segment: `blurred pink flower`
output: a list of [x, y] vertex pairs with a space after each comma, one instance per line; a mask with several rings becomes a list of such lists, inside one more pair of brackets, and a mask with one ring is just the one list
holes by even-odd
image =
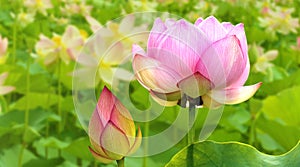
[[235, 104], [240, 103], [250, 98], [257, 90], [260, 87], [261, 83], [249, 86], [243, 86], [248, 77], [250, 64], [249, 65], [247, 43], [245, 34], [243, 24], [239, 24], [235, 26], [227, 22], [220, 23], [215, 17], [210, 16], [204, 20], [200, 17], [194, 25], [188, 22], [183, 19], [178, 21], [167, 19], [164, 24], [159, 18], [155, 21], [148, 40], [147, 54], [137, 45], [133, 45], [133, 66], [137, 79], [143, 86], [149, 90], [153, 98], [159, 103], [163, 105], [170, 106], [176, 105], [184, 94], [192, 98], [200, 98], [204, 106], [214, 108], [222, 104]]
[[8, 74], [6, 71], [4, 74], [3, 72], [0, 76], [0, 95], [4, 95], [9, 93], [14, 90], [15, 90], [15, 87], [11, 86], [3, 86], [4, 82], [6, 79], [8, 75]]
[[44, 58], [44, 62], [45, 64], [49, 64], [56, 60], [58, 58], [59, 58], [66, 63], [70, 63], [68, 62], [72, 59], [73, 61], [78, 55], [81, 49], [84, 44], [85, 36], [86, 35], [77, 28], [77, 27], [70, 25], [69, 25], [62, 36], [55, 34], [54, 35], [51, 39], [43, 35], [40, 35], [40, 41], [38, 41], [35, 47], [37, 54], [43, 58]]
[[0, 57], [4, 56], [6, 52], [8, 46], [8, 42], [7, 38], [2, 38], [1, 34], [0, 37]]
[[135, 152], [139, 147], [141, 143], [142, 135], [139, 127], [137, 133], [136, 132], [135, 125], [129, 111], [123, 105], [106, 87], [104, 87], [95, 110], [90, 120], [89, 127], [89, 133], [90, 141], [93, 147], [92, 149], [90, 146], [90, 150], [93, 156], [98, 160], [104, 163], [109, 163], [114, 160], [119, 160], [126, 156], [131, 154]]

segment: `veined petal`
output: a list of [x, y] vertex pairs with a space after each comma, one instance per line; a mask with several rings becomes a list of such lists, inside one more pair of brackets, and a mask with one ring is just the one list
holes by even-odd
[[[148, 56], [153, 58], [172, 69], [178, 73], [183, 77], [186, 77], [193, 74], [196, 65], [201, 55], [204, 51], [211, 43], [206, 37], [204, 33], [192, 24], [182, 19], [178, 21], [171, 27], [165, 31], [156, 35], [160, 36], [153, 41], [148, 43], [148, 47], [147, 50]], [[156, 34], [151, 32], [150, 37], [152, 34]]]
[[157, 96], [155, 96], [157, 95], [152, 92], [154, 91], [150, 91], [151, 96], [156, 102], [162, 106], [168, 106], [166, 107], [176, 106], [178, 102], [178, 100], [170, 101], [164, 100], [164, 99]]
[[243, 59], [243, 54], [240, 47], [238, 39], [234, 36], [229, 36], [217, 41], [210, 46], [202, 56], [197, 65], [197, 70], [205, 77], [212, 81], [216, 87], [227, 87], [234, 84], [242, 75], [246, 66], [247, 60]]
[[210, 92], [209, 96], [216, 101], [223, 104], [237, 104], [245, 101], [252, 97], [261, 85], [263, 83], [257, 83], [257, 84], [249, 86], [244, 86], [222, 90], [214, 90]]
[[115, 105], [116, 99], [116, 98], [110, 91], [107, 87], [104, 87], [102, 91], [98, 102], [97, 105], [96, 109], [98, 113], [100, 119], [103, 126], [105, 127], [106, 125], [109, 121], [111, 117], [112, 112]]
[[235, 26], [228, 32], [227, 36], [230, 36], [235, 35], [238, 39], [240, 43], [240, 46], [243, 52], [243, 55], [244, 59], [248, 59], [248, 48], [246, 36], [244, 28], [244, 24], [240, 23]]
[[137, 44], [133, 44], [132, 47], [132, 53], [134, 57], [137, 53], [138, 54], [144, 56], [146, 56], [146, 54], [144, 50], [138, 45]]
[[211, 82], [206, 78], [198, 72], [196, 72], [196, 73], [186, 78], [185, 78], [178, 83], [178, 87], [186, 94], [191, 97], [194, 98], [201, 96], [205, 94], [212, 89], [213, 86]]
[[230, 32], [235, 26], [229, 22], [223, 22], [221, 23], [224, 28], [225, 28], [227, 32]]
[[174, 27], [174, 25], [176, 22], [176, 20], [168, 18], [165, 20], [165, 25], [167, 28], [171, 28], [173, 25]]
[[245, 61], [246, 65], [242, 74], [239, 79], [236, 80], [231, 86], [235, 87], [243, 85], [246, 81], [248, 77], [250, 69], [250, 64], [248, 56], [248, 48], [246, 36], [244, 28], [244, 25], [241, 23], [235, 26], [228, 32], [228, 36], [233, 35], [234, 35], [239, 39], [241, 50], [242, 48], [244, 63]]
[[[100, 138], [102, 131], [103, 133], [104, 128], [101, 122], [101, 120], [97, 111], [98, 110], [94, 111], [91, 118], [90, 119], [88, 130], [89, 130], [88, 135], [89, 133], [90, 140], [94, 142], [93, 146], [96, 145], [96, 146], [100, 146]], [[99, 151], [98, 149], [97, 151]]]
[[116, 159], [116, 160], [120, 159], [126, 155], [130, 149], [129, 141], [128, 140], [125, 134], [119, 129], [111, 122], [109, 122], [106, 126], [100, 138], [101, 145], [108, 156], [109, 157], [112, 159]]
[[131, 147], [130, 151], [126, 154], [129, 155], [133, 153], [140, 147], [142, 140], [142, 134], [140, 128], [141, 127], [138, 127], [137, 134], [136, 138], [135, 136], [135, 141]]
[[155, 46], [155, 45], [157, 42], [157, 40], [162, 33], [167, 30], [167, 27], [166, 26], [160, 18], [157, 18], [154, 22], [153, 26], [149, 35], [148, 43], [148, 47], [151, 46]]
[[227, 35], [226, 30], [216, 18], [212, 16], [209, 17], [202, 21], [201, 22], [197, 27], [201, 29], [207, 37], [208, 38], [213, 42], [219, 40], [223, 38]]
[[91, 152], [95, 159], [99, 160], [100, 162], [105, 163], [107, 164], [112, 162], [114, 160], [106, 158], [102, 156], [96, 152], [90, 147], [89, 148], [90, 152]]
[[130, 113], [129, 112], [125, 107], [119, 100], [116, 100], [115, 106], [112, 112], [110, 121], [114, 124], [116, 128], [118, 128], [128, 139], [132, 139], [127, 141], [129, 141], [129, 145], [131, 145], [134, 143], [135, 131], [135, 125], [132, 118]]
[[178, 87], [176, 86], [177, 82], [180, 78], [179, 74], [178, 74], [173, 70], [157, 61], [149, 57], [142, 56], [142, 55], [137, 54], [134, 56], [133, 63], [133, 68], [135, 72], [137, 78], [143, 85], [145, 87], [148, 89], [151, 89], [158, 92], [165, 93], [173, 92], [178, 90]]
[[199, 18], [196, 20], [194, 25], [197, 26], [203, 21], [203, 18], [199, 17], [201, 18]]

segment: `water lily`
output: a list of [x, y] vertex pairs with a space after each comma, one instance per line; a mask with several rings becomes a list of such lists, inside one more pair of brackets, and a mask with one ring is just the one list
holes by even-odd
[[205, 19], [199, 18], [194, 25], [183, 19], [178, 21], [167, 19], [164, 23], [160, 18], [156, 19], [148, 39], [147, 54], [142, 48], [137, 45], [133, 45], [133, 69], [138, 80], [143, 86], [149, 90], [152, 96], [158, 103], [168, 106], [173, 106], [177, 104], [185, 94], [192, 99], [199, 99], [199, 105], [214, 108], [224, 104], [237, 104], [249, 99], [257, 90], [260, 87], [261, 83], [249, 86], [243, 86], [248, 77], [250, 65], [248, 57], [248, 49], [243, 24], [233, 25], [227, 22], [220, 23], [215, 17], [211, 16]]
[[117, 98], [105, 87], [104, 87], [95, 110], [90, 120], [89, 127], [89, 133], [90, 141], [93, 147], [92, 149], [90, 146], [90, 150], [93, 156], [98, 160], [104, 163], [109, 163], [114, 160], [120, 160], [125, 156], [129, 155], [133, 153], [137, 150], [141, 143], [141, 139], [142, 135], [139, 128], [136, 133], [135, 125], [131, 116], [129, 112]]
[[11, 86], [3, 86], [4, 83], [8, 75], [8, 74], [6, 71], [4, 74], [3, 72], [0, 76], [0, 95], [4, 95], [9, 93], [14, 90], [15, 90], [15, 87]]
[[71, 59], [75, 60], [78, 55], [79, 54], [80, 50], [84, 44], [84, 40], [85, 36], [81, 31], [74, 26], [71, 25], [66, 28], [66, 30], [62, 36], [56, 34], [55, 33], [51, 39], [43, 35], [40, 35], [40, 39], [36, 45], [35, 48], [37, 53], [40, 57], [44, 58], [44, 62], [45, 64], [49, 64], [51, 63], [58, 58], [60, 58], [63, 62], [68, 63]]

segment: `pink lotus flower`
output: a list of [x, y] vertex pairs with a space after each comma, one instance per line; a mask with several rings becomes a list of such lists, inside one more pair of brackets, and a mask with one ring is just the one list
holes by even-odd
[[0, 34], [0, 57], [5, 55], [7, 49], [8, 43], [8, 42], [7, 38], [2, 38]]
[[261, 83], [249, 86], [243, 86], [248, 77], [250, 65], [248, 58], [248, 54], [247, 43], [245, 34], [243, 24], [233, 25], [227, 22], [220, 23], [216, 18], [211, 16], [205, 19], [199, 18], [194, 25], [188, 22], [183, 19], [178, 21], [167, 19], [164, 24], [159, 18], [155, 21], [148, 40], [147, 54], [137, 45], [133, 45], [133, 66], [137, 79], [143, 86], [149, 90], [153, 98], [159, 103], [163, 105], [170, 106], [176, 105], [184, 94], [192, 98], [200, 98], [200, 106], [203, 102], [203, 106], [214, 108], [222, 104], [235, 104], [240, 103], [250, 98], [257, 90], [260, 87]]
[[105, 87], [104, 87], [97, 105], [96, 109], [93, 114], [90, 121], [89, 126], [89, 131], [90, 141], [94, 149], [90, 148], [91, 153], [95, 158], [104, 163], [109, 163], [113, 160], [119, 160], [128, 155], [136, 151], [141, 143], [141, 132], [138, 128], [137, 135], [133, 120], [129, 112], [113, 94]]

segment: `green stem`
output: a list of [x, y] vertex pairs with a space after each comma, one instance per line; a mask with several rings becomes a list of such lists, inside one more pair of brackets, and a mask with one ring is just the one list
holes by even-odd
[[250, 128], [249, 135], [249, 139], [248, 143], [253, 146], [254, 146], [254, 145], [256, 138], [255, 129], [257, 118], [259, 117], [260, 113], [260, 112], [253, 114], [252, 116]]
[[60, 59], [58, 59], [58, 66], [57, 64], [58, 72], [58, 101], [57, 108], [58, 114], [61, 119], [61, 121], [59, 121], [58, 129], [58, 133], [60, 134], [62, 130], [63, 126], [62, 128], [62, 123], [63, 117], [62, 119], [61, 103], [61, 93], [62, 95], [61, 91], [62, 93], [61, 86], [61, 64], [62, 64]]
[[[26, 98], [26, 106], [24, 122], [24, 130], [22, 140], [23, 140], [22, 144], [23, 142], [22, 146], [19, 156], [18, 166], [21, 167], [22, 165], [24, 151], [26, 147], [27, 144], [26, 143], [25, 138], [27, 133], [29, 121], [29, 98]], [[30, 66], [30, 58], [28, 58], [27, 64], [26, 75], [27, 73], [26, 78], [26, 95], [28, 96], [30, 92], [30, 72], [29, 74]]]
[[98, 163], [95, 159], [93, 165], [95, 167], [99, 166], [98, 165]]
[[190, 106], [189, 109], [189, 127], [190, 129], [188, 133], [188, 145], [190, 145], [194, 143], [195, 133], [195, 126], [193, 125], [195, 121], [195, 115], [196, 111], [195, 110], [195, 106]]
[[118, 165], [118, 167], [125, 167], [125, 162], [124, 164], [125, 158], [124, 156], [122, 159], [118, 160], [116, 160]]
[[[144, 129], [144, 133], [143, 135], [144, 137], [148, 137], [149, 136], [149, 132], [150, 124], [148, 120], [149, 120], [150, 112], [147, 112], [146, 115], [146, 120], [144, 124], [145, 125]], [[147, 139], [146, 141], [145, 139], [144, 144], [144, 152], [143, 163], [143, 167], [147, 167], [147, 157], [149, 144]]]
[[190, 129], [188, 133], [188, 150], [186, 160], [187, 158], [187, 166], [190, 167], [194, 167], [194, 159], [193, 154], [194, 156], [193, 149], [193, 144], [195, 140], [195, 127], [194, 123], [195, 121], [196, 111], [195, 106], [196, 108], [197, 99], [195, 102], [195, 99], [189, 99], [189, 122], [188, 124]]
[[17, 18], [17, 14], [16, 12], [15, 16], [16, 14], [13, 26], [13, 40], [12, 55], [12, 63], [14, 64], [16, 59], [16, 55], [17, 41], [17, 24], [18, 26]]
[[2, 95], [0, 95], [0, 99], [2, 108], [0, 110], [0, 114], [1, 112], [4, 113], [8, 112], [8, 108], [6, 100]]

